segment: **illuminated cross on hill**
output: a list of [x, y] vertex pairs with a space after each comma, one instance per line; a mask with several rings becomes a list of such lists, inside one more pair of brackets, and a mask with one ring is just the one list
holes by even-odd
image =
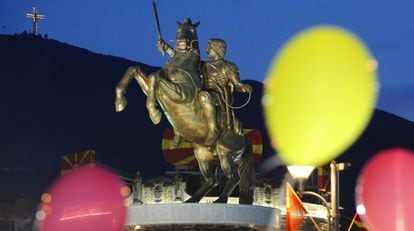
[[32, 13], [30, 13], [26, 14], [26, 17], [30, 19], [32, 19], [33, 23], [33, 28], [32, 33], [36, 35], [37, 33], [37, 23], [39, 19], [45, 19], [45, 15], [38, 14], [37, 7], [32, 7]]

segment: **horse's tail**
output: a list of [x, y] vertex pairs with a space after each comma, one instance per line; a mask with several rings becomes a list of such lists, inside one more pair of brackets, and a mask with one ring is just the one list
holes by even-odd
[[253, 192], [256, 180], [253, 158], [252, 145], [246, 137], [244, 142], [246, 143], [244, 152], [240, 160], [238, 167], [238, 173], [240, 178], [239, 187], [240, 190], [239, 195], [239, 204], [252, 204], [253, 200]]

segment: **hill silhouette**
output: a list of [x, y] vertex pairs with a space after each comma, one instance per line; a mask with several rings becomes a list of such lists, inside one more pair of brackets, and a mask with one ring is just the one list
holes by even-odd
[[[164, 117], [161, 124], [156, 126], [150, 122], [145, 106], [145, 96], [137, 84], [133, 83], [128, 90], [127, 96], [129, 104], [125, 111], [117, 114], [114, 109], [114, 91], [116, 85], [128, 67], [132, 65], [139, 65], [147, 74], [159, 68], [116, 57], [98, 54], [51, 39], [47, 39], [29, 34], [30, 35], [0, 35], [0, 58], [1, 82], [4, 87], [0, 94], [0, 101], [3, 105], [0, 135], [0, 151], [2, 158], [0, 165], [0, 179], [9, 185], [8, 190], [14, 193], [21, 194], [41, 193], [59, 173], [61, 156], [88, 149], [96, 150], [98, 161], [111, 167], [132, 174], [138, 169], [146, 178], [160, 175], [173, 167], [164, 161], [161, 148], [162, 135], [165, 128], [170, 126]], [[254, 108], [260, 107], [261, 83], [254, 81], [248, 81], [258, 90], [254, 92], [251, 104], [239, 112], [246, 128], [264, 128], [263, 120]], [[269, 156], [272, 152], [266, 138], [263, 151]], [[255, 111], [257, 115], [254, 120], [243, 114], [251, 115], [250, 111]], [[240, 96], [235, 101], [246, 100], [246, 96]], [[34, 177], [22, 183], [24, 176]]]
[[[145, 106], [145, 96], [136, 84], [132, 84], [127, 93], [129, 104], [125, 112], [119, 113], [114, 112], [114, 88], [128, 67], [132, 65], [139, 65], [147, 73], [154, 71], [158, 68], [117, 57], [98, 54], [54, 40], [31, 35], [0, 35], [0, 81], [2, 88], [0, 92], [1, 113], [0, 128], [0, 183], [9, 187], [2, 187], [0, 194], [29, 195], [40, 195], [59, 173], [61, 155], [69, 154], [91, 148], [96, 150], [97, 158], [101, 163], [131, 174], [137, 170], [141, 171], [144, 178], [162, 175], [164, 171], [173, 169], [163, 159], [161, 148], [162, 133], [169, 125], [164, 117], [160, 125], [154, 126], [149, 120]], [[383, 111], [376, 110], [372, 120], [359, 140], [342, 155], [338, 160], [351, 162], [353, 166], [341, 174], [341, 200], [346, 208], [354, 209], [354, 185], [358, 174], [362, 167], [370, 158], [381, 150], [393, 147], [404, 147], [414, 150], [414, 144], [411, 140], [414, 135], [414, 123]], [[262, 83], [255, 81], [245, 81], [253, 86], [254, 90], [250, 104], [246, 107], [236, 112], [246, 128], [259, 128], [263, 136], [263, 158], [269, 157], [276, 152], [271, 148], [266, 131], [261, 107]], [[240, 93], [236, 98], [236, 104], [240, 105], [248, 98]]]
[[170, 167], [163, 161], [160, 145], [160, 136], [167, 125], [165, 122], [158, 126], [153, 126], [147, 116], [143, 94], [137, 85], [132, 85], [129, 90], [130, 106], [122, 113], [114, 113], [114, 88], [129, 65], [138, 65], [148, 72], [154, 71], [156, 68], [117, 57], [95, 54], [85, 49], [78, 48], [53, 40], [44, 39], [39, 36], [28, 35], [13, 36], [1, 35], [0, 40], [0, 65], [2, 89], [0, 99], [2, 106], [3, 104], [0, 137], [0, 151], [2, 158], [0, 165], [3, 175], [26, 174], [35, 172], [33, 181], [25, 182], [22, 189], [22, 182], [9, 182], [10, 189], [27, 190], [45, 188], [60, 171], [60, 156], [88, 149], [96, 150], [98, 161], [117, 169], [132, 173], [138, 169], [148, 176], [161, 174], [157, 170]]

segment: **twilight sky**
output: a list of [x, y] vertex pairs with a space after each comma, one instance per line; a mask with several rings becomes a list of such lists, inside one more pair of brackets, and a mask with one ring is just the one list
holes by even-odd
[[[205, 47], [209, 38], [221, 38], [227, 41], [228, 47], [227, 59], [237, 64], [241, 72], [241, 78], [263, 81], [266, 75], [267, 69], [278, 49], [292, 36], [301, 30], [315, 25], [326, 24], [341, 26], [353, 32], [363, 39], [379, 62], [379, 79], [381, 86], [378, 108], [393, 113], [410, 120], [414, 122], [414, 43], [414, 2], [406, 0], [340, 0], [334, 1], [314, 0], [310, 1], [296, 0], [283, 1], [279, 0], [211, 0], [207, 1], [195, 0], [157, 0], [162, 34], [165, 40], [171, 44], [175, 37], [176, 21], [189, 17], [194, 21], [202, 21], [198, 31], [200, 46], [205, 59]], [[114, 55], [156, 66], [161, 66], [167, 61], [167, 57], [162, 57], [156, 47], [157, 36], [152, 8], [152, 0], [0, 0], [0, 34], [12, 34], [31, 30], [32, 23], [25, 18], [25, 14], [31, 12], [31, 6], [37, 6], [40, 14], [46, 14], [46, 20], [39, 21], [39, 33], [46, 34], [51, 38], [99, 53]]]

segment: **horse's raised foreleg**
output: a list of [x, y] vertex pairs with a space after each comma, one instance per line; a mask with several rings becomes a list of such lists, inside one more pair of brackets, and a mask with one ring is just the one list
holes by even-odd
[[144, 92], [148, 92], [148, 88], [145, 79], [145, 75], [138, 66], [132, 66], [127, 69], [127, 70], [116, 87], [115, 92], [115, 110], [118, 112], [123, 111], [127, 105], [127, 100], [125, 97], [126, 90], [130, 83], [133, 78], [135, 78], [140, 85]]
[[155, 73], [153, 73], [148, 76], [147, 81], [147, 88], [148, 86], [147, 93], [146, 106], [149, 113], [150, 118], [154, 125], [160, 123], [162, 115], [161, 111], [156, 107], [157, 103], [156, 98], [156, 91], [158, 83], [160, 80], [159, 76]]
[[149, 74], [144, 83], [148, 84], [147, 85], [147, 97], [146, 106], [149, 113], [151, 119], [154, 124], [158, 124], [160, 122], [162, 114], [160, 110], [157, 107], [157, 99], [164, 98], [168, 98], [168, 100], [178, 103], [182, 103], [191, 101], [194, 98], [196, 89], [192, 88], [191, 85], [186, 84], [182, 83], [178, 84], [173, 82], [166, 78], [166, 74], [163, 69], [155, 73]]
[[185, 202], [188, 203], [194, 203], [198, 202], [212, 189], [218, 185], [218, 182], [216, 176], [217, 167], [216, 160], [213, 159], [211, 151], [206, 147], [195, 145], [194, 152], [198, 162], [200, 171], [203, 176], [205, 181], [201, 187]]

